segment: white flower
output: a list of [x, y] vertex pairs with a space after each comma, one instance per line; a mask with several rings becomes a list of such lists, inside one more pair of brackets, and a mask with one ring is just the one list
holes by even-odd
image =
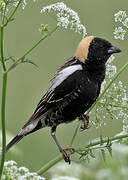
[[60, 26], [61, 28], [61, 26], [65, 28], [65, 29], [68, 28], [69, 23], [69, 19], [66, 17], [60, 17], [56, 20], [58, 21], [57, 26]]
[[[7, 1], [3, 1], [1, 4], [0, 14], [1, 12], [3, 15], [6, 5], [7, 2], [10, 6], [10, 7], [13, 6], [17, 6], [20, 0], [5, 0]], [[27, 0], [22, 0], [21, 7], [22, 5], [22, 9], [24, 9], [25, 8], [27, 4]], [[7, 14], [7, 13], [9, 10], [7, 7], [6, 10], [5, 14]], [[33, 2], [36, 2], [38, 0], [33, 0]]]
[[124, 21], [124, 20], [127, 16], [126, 12], [124, 11], [120, 11], [114, 15], [115, 17], [115, 22], [120, 22]]
[[128, 18], [127, 18], [121, 23], [124, 23], [122, 24], [128, 28]]
[[86, 34], [86, 30], [85, 26], [80, 23], [80, 20], [78, 14], [73, 10], [69, 8], [62, 2], [57, 2], [59, 3], [52, 4], [48, 6], [42, 8], [40, 12], [41, 13], [49, 13], [51, 11], [56, 12], [57, 22], [57, 26], [59, 26], [67, 29], [68, 27], [76, 32], [80, 34], [84, 34], [83, 35], [84, 38], [87, 33]]
[[1, 2], [0, 14], [4, 14], [4, 10], [5, 12], [5, 16], [9, 10], [8, 9], [7, 7], [6, 9], [6, 3], [5, 2]]
[[29, 170], [25, 167], [18, 167], [16, 162], [14, 161], [8, 161], [4, 163], [4, 168], [2, 178], [2, 180], [6, 179], [21, 180], [46, 180], [42, 177], [40, 175], [39, 177], [37, 173], [33, 173], [29, 172]]
[[124, 40], [124, 36], [126, 32], [122, 27], [116, 27], [114, 32], [113, 32], [115, 39], [119, 39]]
[[14, 161], [12, 160], [10, 161], [6, 161], [4, 164], [5, 167], [10, 167], [18, 164]]
[[[95, 118], [93, 124], [95, 125], [99, 125], [96, 127], [99, 127], [104, 124], [104, 123], [103, 119], [110, 118], [114, 119], [118, 119], [122, 120], [123, 126], [122, 125], [122, 129], [126, 134], [128, 131], [128, 117], [127, 108], [128, 100], [127, 89], [121, 81], [117, 81], [112, 84], [104, 95], [102, 99], [100, 100], [99, 104], [97, 103], [94, 113], [95, 113]], [[117, 69], [115, 65], [113, 64], [114, 56], [111, 56], [108, 61], [106, 65], [106, 77], [104, 81], [101, 86], [101, 92], [102, 94], [108, 84], [115, 75], [117, 73]], [[104, 108], [104, 112], [103, 110]]]

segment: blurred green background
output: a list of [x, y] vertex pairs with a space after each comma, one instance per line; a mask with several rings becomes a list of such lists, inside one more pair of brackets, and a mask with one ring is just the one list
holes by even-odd
[[[28, 119], [32, 113], [41, 97], [46, 91], [50, 80], [59, 66], [63, 64], [66, 60], [74, 54], [77, 46], [82, 37], [74, 32], [69, 30], [60, 29], [44, 41], [27, 57], [31, 59], [40, 67], [36, 69], [33, 65], [25, 64], [19, 66], [9, 74], [8, 82], [6, 120], [7, 131], [15, 135], [16, 135], [19, 130]], [[115, 63], [119, 69], [127, 60], [127, 53], [128, 41], [114, 40], [113, 33], [115, 27], [114, 18], [114, 14], [120, 10], [125, 10], [128, 14], [128, 1], [106, 0], [85, 0], [65, 0], [64, 2], [78, 13], [82, 23], [86, 26], [88, 35], [92, 35], [105, 38], [114, 44], [122, 50], [122, 53], [116, 55]], [[45, 6], [52, 3], [59, 2], [54, 0], [49, 0], [45, 1], [39, 0], [35, 3], [28, 1], [28, 4], [24, 10], [21, 9], [17, 12], [15, 21], [11, 23], [6, 30], [5, 35], [5, 50], [6, 56], [14, 56], [19, 57], [37, 41], [41, 38], [41, 36], [38, 30], [41, 23], [46, 23], [54, 27], [56, 24], [54, 18], [49, 15], [44, 15], [40, 14], [40, 9]], [[59, 153], [57, 148], [50, 135], [50, 128], [46, 128], [24, 138], [20, 143], [16, 145], [20, 152], [16, 154], [13, 153], [13, 148], [7, 155], [7, 159], [12, 159], [17, 161], [20, 166], [25, 166], [34, 171], [38, 170], [43, 165], [47, 163]], [[107, 125], [101, 128], [92, 127], [86, 131], [78, 133], [74, 145], [75, 146], [86, 144], [87, 142], [100, 136], [101, 131], [104, 136], [113, 136], [121, 131], [122, 125], [121, 121], [106, 119]], [[57, 130], [57, 136], [63, 147], [67, 147], [69, 144], [77, 123], [77, 121], [73, 122], [74, 123], [60, 125]], [[120, 77], [126, 85], [128, 72], [125, 71]], [[93, 120], [93, 117], [89, 118]]]

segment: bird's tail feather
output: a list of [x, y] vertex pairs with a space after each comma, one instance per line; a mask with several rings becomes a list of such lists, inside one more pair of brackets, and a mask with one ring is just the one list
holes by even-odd
[[36, 122], [35, 122], [32, 124], [33, 123], [27, 124], [19, 131], [18, 135], [15, 136], [9, 143], [6, 147], [6, 152], [14, 145], [18, 143], [23, 137], [40, 129], [41, 128], [46, 126], [41, 124], [43, 123], [40, 121]]
[[6, 152], [15, 144], [19, 142], [24, 136], [25, 135], [16, 135], [9, 143], [6, 147]]

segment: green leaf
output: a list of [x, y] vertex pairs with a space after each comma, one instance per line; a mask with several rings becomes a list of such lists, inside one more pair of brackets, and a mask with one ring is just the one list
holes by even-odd
[[96, 158], [92, 150], [90, 148], [89, 154], [92, 158]]
[[39, 66], [35, 63], [29, 59], [25, 59], [25, 57], [21, 59], [21, 63], [28, 63], [33, 65], [37, 67], [38, 69]]
[[106, 161], [106, 159], [105, 150], [103, 149], [101, 149], [101, 153], [104, 161]]
[[100, 136], [100, 144], [101, 146], [105, 143], [103, 143], [103, 138], [101, 133]]
[[106, 147], [111, 157], [112, 157], [112, 146], [108, 146]]

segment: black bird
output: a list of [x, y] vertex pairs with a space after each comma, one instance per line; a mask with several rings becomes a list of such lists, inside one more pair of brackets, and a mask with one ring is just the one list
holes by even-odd
[[67, 123], [75, 120], [78, 116], [80, 119], [83, 115], [83, 118], [88, 119], [84, 114], [91, 106], [96, 100], [99, 95], [100, 91], [101, 84], [105, 77], [105, 68], [106, 70], [105, 64], [108, 59], [113, 53], [118, 53], [122, 51], [113, 45], [109, 42], [101, 38], [90, 36], [85, 38], [80, 42], [76, 51], [75, 55], [68, 60], [57, 72], [51, 81], [48, 89], [46, 93], [42, 98], [38, 104], [34, 112], [30, 118], [15, 137], [11, 141], [6, 148], [6, 152], [15, 144], [19, 141], [25, 136], [42, 128], [47, 127], [51, 127], [51, 134], [64, 158], [65, 161], [70, 163], [70, 158], [67, 153], [67, 149], [62, 149], [55, 135], [56, 129], [58, 125], [62, 123]]

